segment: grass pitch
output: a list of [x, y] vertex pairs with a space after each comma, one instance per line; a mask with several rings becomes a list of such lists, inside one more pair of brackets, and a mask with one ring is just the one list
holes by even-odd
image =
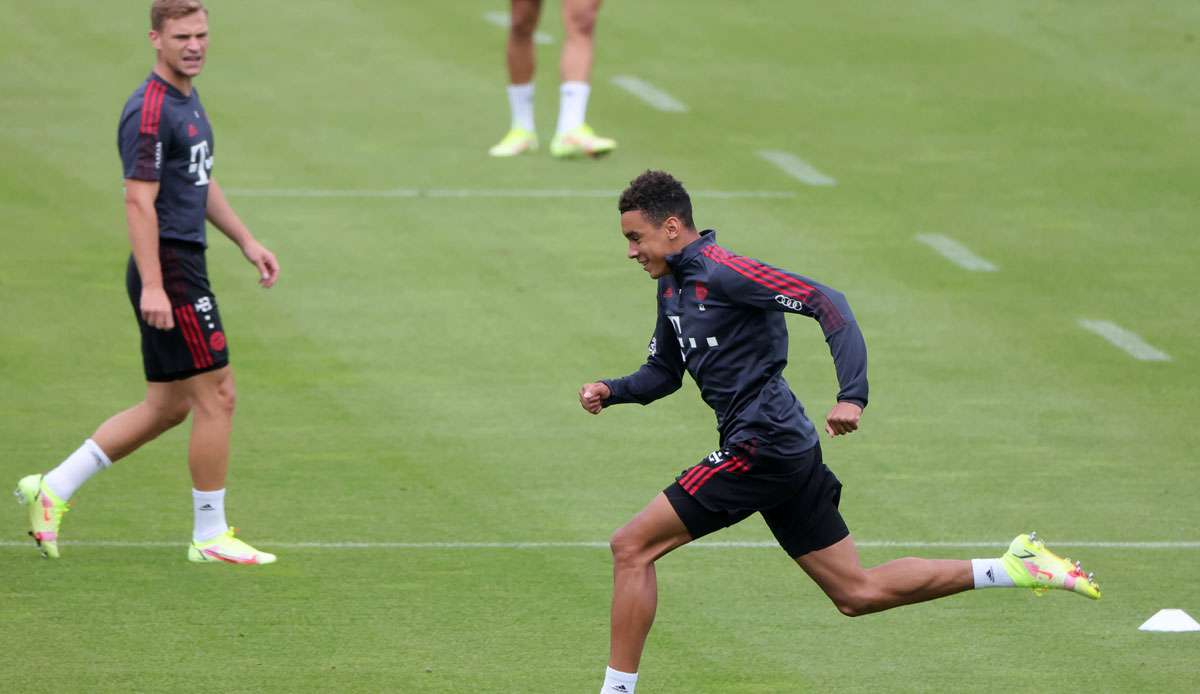
[[[498, 3], [212, 3], [210, 63], [197, 84], [216, 129], [216, 173], [239, 212], [284, 265], [280, 286], [264, 293], [235, 249], [214, 231], [209, 267], [230, 338], [240, 393], [228, 511], [247, 539], [280, 554], [279, 564], [253, 571], [188, 565], [183, 554], [191, 520], [181, 428], [92, 480], [65, 522], [61, 562], [45, 562], [23, 543], [22, 511], [10, 506], [0, 556], [0, 667], [13, 690], [33, 689], [35, 675], [77, 691], [281, 691], [594, 692], [607, 657], [608, 555], [602, 547], [331, 547], [328, 543], [601, 542], [673, 477], [717, 445], [711, 416], [691, 386], [652, 407], [621, 406], [592, 419], [576, 405], [579, 383], [636, 369], [653, 323], [653, 286], [623, 257], [614, 200], [626, 181], [647, 167], [670, 169], [693, 190], [698, 225], [717, 228], [724, 244], [846, 291], [870, 345], [872, 398], [861, 432], [826, 444], [826, 460], [846, 484], [842, 511], [860, 541], [992, 542], [996, 547], [867, 547], [865, 562], [905, 555], [994, 556], [1016, 532], [1033, 529], [1098, 573], [1103, 601], [1005, 591], [973, 593], [856, 620], [842, 618], [779, 549], [690, 547], [661, 561], [659, 616], [642, 665], [642, 692], [964, 691], [1045, 681], [1096, 691], [1194, 691], [1200, 684], [1200, 634], [1141, 634], [1136, 627], [1160, 608], [1179, 607], [1200, 618], [1196, 394], [1200, 386], [1198, 242], [1200, 10], [1191, 2], [865, 4], [691, 3], [677, 1], [603, 8], [589, 121], [621, 147], [604, 161], [558, 162], [543, 154], [500, 162], [483, 155], [505, 128], [503, 32], [481, 18]], [[107, 416], [141, 398], [139, 344], [121, 283], [127, 254], [114, 131], [122, 102], [151, 67], [143, 5], [54, 2], [15, 6], [0, 27], [0, 240], [1, 480], [53, 466]], [[828, 410], [837, 385], [816, 323], [793, 318], [790, 381], [815, 418]], [[613, 190], [611, 198], [263, 197], [263, 190]], [[558, 9], [549, 1], [542, 27], [557, 43], [539, 47], [538, 125], [547, 143], [557, 106]], [[1076, 325], [1079, 318], [1114, 320], [1172, 356], [1170, 363], [1139, 362]], [[913, 240], [916, 233], [946, 233], [999, 266], [996, 273], [967, 273]], [[790, 150], [838, 180], [837, 187], [807, 188], [755, 155], [759, 149]], [[660, 113], [609, 84], [616, 74], [635, 74], [689, 105], [686, 114]], [[765, 542], [770, 533], [754, 518], [715, 539]], [[792, 198], [738, 199], [703, 195], [702, 190], [788, 192]], [[1148, 540], [1192, 543], [1172, 550], [1135, 547]], [[1063, 547], [1062, 540], [1114, 543], [1104, 547]]]

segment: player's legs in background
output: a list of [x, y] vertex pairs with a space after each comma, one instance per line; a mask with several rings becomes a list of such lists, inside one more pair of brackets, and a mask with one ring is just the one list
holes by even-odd
[[926, 601], [971, 589], [974, 583], [971, 562], [966, 560], [934, 560], [909, 557], [895, 560], [869, 569], [862, 566], [852, 537], [848, 536], [828, 547], [799, 556], [795, 560], [821, 588], [844, 615], [857, 616], [876, 612], [903, 605]]
[[541, 0], [512, 0], [510, 6], [510, 29], [507, 42], [506, 55], [509, 83], [507, 88], [511, 117], [510, 130], [500, 142], [489, 150], [490, 156], [505, 157], [536, 149], [537, 143], [534, 120], [534, 95], [535, 51], [534, 38], [541, 11]]
[[29, 506], [30, 533], [46, 558], [59, 557], [57, 542], [62, 517], [68, 509], [67, 502], [92, 476], [183, 421], [188, 413], [188, 401], [177, 383], [147, 383], [147, 394], [142, 402], [109, 418], [74, 452], [48, 473], [28, 475], [19, 481], [15, 494], [20, 502]]
[[531, 83], [535, 72], [535, 54], [534, 37], [540, 16], [541, 0], [510, 0], [510, 29], [507, 45], [507, 66], [511, 85], [523, 85]]
[[[633, 674], [637, 672], [645, 641], [654, 619], [657, 602], [657, 587], [654, 561], [691, 540], [691, 536], [665, 495], [660, 493], [640, 512], [612, 536], [611, 542], [614, 564], [614, 586], [611, 616], [610, 671]], [[615, 689], [612, 691], [633, 691], [633, 687], [627, 685], [626, 690]]]
[[216, 370], [196, 375], [184, 381], [192, 414], [192, 428], [188, 452], [188, 463], [193, 482], [194, 521], [192, 542], [188, 552], [189, 561], [202, 563], [217, 562], [239, 564], [267, 564], [275, 561], [275, 555], [259, 551], [234, 536], [226, 521], [224, 506], [226, 480], [229, 462], [230, 443], [236, 396], [232, 367], [226, 366]]
[[589, 83], [594, 57], [594, 34], [597, 15], [601, 5], [601, 0], [563, 0], [564, 44], [560, 60], [560, 109], [555, 138], [552, 142], [551, 152], [554, 156], [567, 157], [584, 155], [595, 156], [604, 154], [615, 148], [616, 143], [610, 139], [596, 136], [586, 124], [586, 112], [590, 89]]
[[219, 369], [199, 374], [180, 382], [186, 390], [186, 396], [192, 412], [192, 428], [188, 452], [188, 463], [195, 490], [204, 492], [224, 489], [228, 466], [230, 442], [235, 404], [235, 391], [232, 367], [226, 366]]
[[602, 0], [563, 0], [563, 19], [565, 35], [560, 61], [560, 76], [563, 83], [580, 82], [585, 84], [589, 82], [594, 56], [594, 43], [593, 39], [596, 20]]
[[190, 410], [185, 388], [178, 381], [172, 382], [147, 382], [146, 398], [136, 405], [111, 417], [98, 428], [91, 438], [109, 458], [113, 462], [129, 455], [142, 446], [185, 420]]

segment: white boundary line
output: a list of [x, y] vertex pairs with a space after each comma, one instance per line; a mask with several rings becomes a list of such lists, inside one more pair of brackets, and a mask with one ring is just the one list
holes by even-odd
[[[521, 549], [607, 549], [610, 543], [601, 541], [460, 542], [277, 542], [257, 539], [259, 545], [270, 548], [297, 549], [330, 549], [337, 550], [360, 549], [428, 550]], [[1200, 549], [1200, 541], [1064, 541], [1054, 540], [1051, 544], [1055, 547], [1161, 550]], [[1004, 548], [1008, 541], [945, 541], [855, 540], [856, 546], [862, 548]], [[80, 540], [60, 542], [63, 546], [92, 547], [158, 548], [185, 547], [187, 542], [170, 541]], [[701, 540], [687, 546], [708, 549], [745, 549], [778, 548], [778, 544], [772, 541], [707, 541]], [[1, 540], [0, 548], [33, 548], [32, 541]]]
[[1171, 356], [1147, 343], [1140, 336], [1109, 321], [1079, 319], [1078, 323], [1082, 328], [1099, 336], [1136, 359], [1143, 361], [1171, 361]]
[[[511, 24], [510, 13], [499, 11], [490, 11], [483, 14], [483, 19], [489, 23], [506, 30], [510, 28]], [[540, 31], [535, 31], [534, 39], [535, 43], [545, 45], [554, 43], [554, 38]]]
[[611, 78], [611, 82], [659, 111], [668, 112], [683, 113], [689, 111], [687, 106], [669, 94], [653, 85], [637, 77], [628, 75], [618, 75]]
[[[269, 189], [231, 188], [224, 191], [230, 195], [241, 197], [276, 198], [527, 198], [618, 198], [620, 190], [580, 189], [436, 189], [404, 188], [371, 190], [367, 189]], [[791, 191], [748, 190], [698, 190], [691, 193], [692, 197], [731, 199], [788, 199], [796, 197], [796, 193]]]
[[997, 266], [991, 262], [977, 255], [957, 241], [941, 234], [918, 234], [915, 238], [920, 242], [930, 247], [954, 264], [964, 269], [971, 271], [994, 272], [998, 270]]
[[819, 171], [815, 167], [789, 152], [774, 150], [760, 150], [757, 154], [761, 158], [777, 167], [790, 176], [808, 185], [827, 187], [836, 185], [836, 180]]

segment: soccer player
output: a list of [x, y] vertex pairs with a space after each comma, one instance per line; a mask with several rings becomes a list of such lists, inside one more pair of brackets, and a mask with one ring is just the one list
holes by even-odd
[[105, 421], [81, 447], [48, 473], [29, 475], [18, 481], [17, 500], [29, 505], [30, 533], [46, 558], [59, 558], [58, 533], [68, 500], [92, 476], [192, 416], [188, 463], [193, 483], [194, 530], [188, 553], [189, 561], [263, 565], [275, 561], [275, 555], [259, 551], [234, 536], [225, 519], [224, 500], [235, 392], [233, 375], [217, 303], [205, 274], [206, 218], [239, 246], [247, 260], [256, 267], [262, 287], [274, 286], [281, 270], [275, 256], [258, 242], [236, 214], [212, 174], [214, 146], [212, 128], [192, 83], [204, 66], [208, 42], [207, 10], [199, 0], [155, 0], [151, 6], [149, 38], [158, 55], [152, 72], [126, 102], [118, 127], [118, 143], [124, 171], [126, 219], [132, 250], [126, 273], [127, 291], [140, 328], [142, 356], [147, 387], [145, 400]]
[[813, 280], [734, 253], [718, 245], [714, 230], [696, 231], [689, 196], [681, 183], [663, 171], [648, 171], [632, 181], [619, 200], [621, 230], [628, 243], [627, 252], [657, 284], [657, 320], [645, 365], [629, 376], [584, 384], [578, 393], [582, 407], [593, 415], [621, 402], [647, 404], [677, 391], [686, 370], [700, 388], [702, 399], [716, 411], [720, 448], [689, 468], [613, 536], [614, 578], [609, 666], [601, 693], [634, 693], [641, 654], [657, 608], [655, 561], [674, 549], [760, 512], [781, 546], [847, 616], [857, 616], [984, 587], [1063, 588], [1097, 600], [1101, 593], [1089, 573], [1050, 552], [1034, 534], [1018, 536], [1001, 558], [968, 560], [900, 559], [865, 569], [838, 509], [842, 484], [823, 463], [817, 431], [782, 376], [787, 361], [788, 335], [784, 314], [792, 313], [816, 319], [830, 348], [840, 388], [823, 428], [830, 437], [856, 432], [868, 397], [865, 343], [844, 295]]
[[[560, 109], [556, 132], [550, 146], [552, 156], [562, 158], [604, 155], [616, 148], [615, 140], [598, 136], [585, 122], [587, 103], [590, 91], [589, 80], [593, 59], [593, 36], [595, 23], [601, 0], [563, 0], [564, 43], [560, 59]], [[507, 46], [507, 62], [510, 84], [507, 88], [511, 112], [511, 128], [502, 140], [488, 151], [490, 156], [508, 157], [538, 149], [533, 113], [535, 56], [534, 39], [543, 0], [511, 0], [511, 23]]]

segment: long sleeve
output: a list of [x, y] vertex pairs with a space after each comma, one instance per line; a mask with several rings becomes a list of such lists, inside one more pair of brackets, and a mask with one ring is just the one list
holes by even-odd
[[839, 384], [838, 401], [849, 401], [865, 407], [868, 400], [867, 357], [865, 342], [845, 296], [840, 292], [808, 278], [742, 256], [738, 256], [715, 246], [705, 253], [722, 266], [717, 274], [723, 291], [733, 301], [766, 310], [800, 314], [815, 319], [820, 325], [834, 362]]
[[634, 402], [644, 405], [671, 394], [680, 388], [685, 367], [673, 327], [660, 308], [658, 314], [655, 330], [648, 349], [649, 355], [646, 362], [634, 373], [621, 378], [602, 380], [611, 389], [611, 396], [605, 401], [604, 406]]

